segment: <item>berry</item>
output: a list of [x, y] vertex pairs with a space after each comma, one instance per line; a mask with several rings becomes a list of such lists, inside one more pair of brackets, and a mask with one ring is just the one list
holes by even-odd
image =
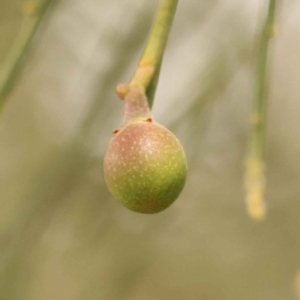
[[123, 205], [129, 209], [137, 212], [150, 214], [157, 213], [167, 208], [174, 202], [181, 192], [184, 186], [186, 179], [187, 168], [185, 155], [182, 147], [179, 141], [169, 130], [150, 119], [137, 119], [125, 125], [120, 131], [118, 131], [112, 139], [105, 154], [104, 163], [104, 170], [105, 180], [109, 190], [116, 199]]

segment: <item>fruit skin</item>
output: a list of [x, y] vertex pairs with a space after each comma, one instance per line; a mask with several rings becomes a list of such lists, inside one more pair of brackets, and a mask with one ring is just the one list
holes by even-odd
[[148, 121], [143, 119], [131, 122], [124, 127], [114, 136], [109, 145], [104, 158], [104, 174], [106, 183], [113, 196], [123, 205], [129, 209], [137, 212], [150, 214], [157, 213], [167, 208], [174, 202], [181, 192], [186, 181], [187, 167], [185, 154], [181, 145], [177, 139], [169, 130], [155, 122]]

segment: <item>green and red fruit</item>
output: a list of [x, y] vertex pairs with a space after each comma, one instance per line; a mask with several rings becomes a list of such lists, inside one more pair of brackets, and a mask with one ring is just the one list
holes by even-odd
[[137, 212], [150, 214], [157, 213], [167, 208], [174, 202], [181, 192], [186, 181], [187, 167], [185, 154], [179, 141], [169, 130], [150, 119], [138, 119], [128, 124], [115, 134], [110, 143], [106, 152], [104, 160], [104, 170], [105, 180], [109, 190], [116, 199], [123, 205], [129, 209]]

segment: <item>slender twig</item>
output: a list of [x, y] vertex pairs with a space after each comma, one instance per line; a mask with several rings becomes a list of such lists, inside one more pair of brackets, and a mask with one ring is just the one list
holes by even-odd
[[151, 108], [156, 88], [163, 56], [165, 49], [168, 37], [177, 6], [178, 0], [162, 0], [152, 28], [145, 50], [140, 60], [139, 64], [131, 81], [127, 84], [122, 84], [117, 87], [117, 92], [121, 99], [124, 99], [131, 89], [138, 89], [145, 93], [147, 97], [149, 107]]
[[251, 217], [260, 220], [264, 218], [266, 211], [264, 196], [265, 192], [265, 155], [266, 133], [266, 122], [268, 91], [268, 87], [270, 55], [269, 51], [270, 45], [270, 40], [274, 37], [276, 0], [270, 0], [267, 15], [263, 29], [259, 46], [256, 80], [256, 90], [253, 104], [251, 130], [250, 137], [247, 159], [246, 160], [246, 172], [245, 181], [247, 192], [247, 199], [248, 211]]
[[0, 68], [0, 111], [2, 110], [9, 92], [14, 84], [15, 80], [21, 69], [24, 58], [33, 40], [37, 30], [49, 6], [53, 0], [26, 0], [23, 7], [24, 16], [19, 33], [17, 35], [11, 49]]

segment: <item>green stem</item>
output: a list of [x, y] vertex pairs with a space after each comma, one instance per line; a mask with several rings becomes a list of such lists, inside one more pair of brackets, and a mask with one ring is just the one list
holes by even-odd
[[268, 98], [269, 72], [270, 54], [269, 56], [270, 41], [274, 36], [275, 15], [276, 5], [276, 0], [270, 0], [269, 3], [268, 11], [260, 41], [256, 73], [256, 90], [252, 112], [252, 125], [249, 144], [248, 154], [246, 164], [246, 182], [247, 194], [248, 210], [251, 217], [258, 219], [262, 219], [265, 215], [264, 190], [265, 192], [265, 155], [266, 133], [267, 102]]
[[146, 47], [135, 73], [129, 84], [125, 85], [118, 85], [117, 91], [121, 99], [124, 99], [125, 97], [132, 88], [138, 88], [146, 94], [148, 100], [148, 104], [151, 109], [159, 75], [161, 65], [168, 37], [171, 27], [176, 10], [178, 0], [161, 0], [161, 3], [151, 30]]
[[24, 18], [19, 32], [16, 37], [11, 49], [9, 53], [0, 67], [0, 111], [3, 109], [6, 99], [21, 69], [23, 64], [22, 64], [28, 50], [33, 40], [39, 26], [52, 0], [41, 1], [39, 0], [29, 0], [25, 2], [24, 9]]

